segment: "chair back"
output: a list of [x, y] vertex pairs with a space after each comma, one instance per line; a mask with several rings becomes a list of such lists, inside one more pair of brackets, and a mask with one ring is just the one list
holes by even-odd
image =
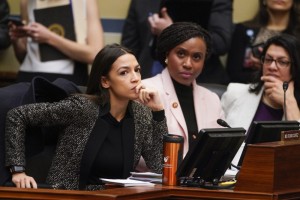
[[198, 85], [199, 85], [206, 88], [207, 89], [217, 94], [220, 99], [221, 99], [221, 98], [223, 94], [227, 89], [227, 85], [218, 84], [208, 83], [198, 83]]

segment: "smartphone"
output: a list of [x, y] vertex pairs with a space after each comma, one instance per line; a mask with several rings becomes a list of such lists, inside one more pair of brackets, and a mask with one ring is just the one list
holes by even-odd
[[260, 44], [253, 45], [252, 48], [252, 52], [253, 56], [260, 59], [261, 55], [262, 52], [258, 49], [261, 47], [262, 49], [264, 45], [264, 43], [258, 43]]
[[10, 21], [17, 26], [21, 26], [25, 25], [19, 17], [17, 17], [9, 16], [8, 19], [8, 21]]

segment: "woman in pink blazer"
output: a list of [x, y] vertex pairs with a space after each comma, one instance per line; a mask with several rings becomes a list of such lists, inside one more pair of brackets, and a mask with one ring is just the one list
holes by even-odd
[[196, 24], [188, 22], [177, 22], [164, 29], [160, 35], [157, 42], [157, 55], [159, 60], [165, 67], [162, 73], [150, 78], [142, 80], [145, 85], [156, 88], [159, 92], [163, 101], [167, 123], [169, 133], [184, 136], [184, 155], [186, 155], [190, 145], [193, 145], [193, 141], [198, 137], [199, 130], [206, 128], [215, 128], [220, 126], [217, 123], [217, 119], [225, 117], [220, 102], [219, 97], [214, 93], [196, 84], [196, 79], [201, 73], [203, 69], [205, 61], [209, 55], [211, 48], [211, 38], [207, 31]]

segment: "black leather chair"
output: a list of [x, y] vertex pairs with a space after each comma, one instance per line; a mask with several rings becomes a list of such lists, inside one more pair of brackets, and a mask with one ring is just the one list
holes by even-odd
[[223, 94], [227, 89], [227, 85], [216, 84], [210, 83], [197, 83], [201, 86], [204, 87], [217, 94], [219, 96], [220, 100]]
[[81, 93], [85, 93], [87, 88], [86, 86], [78, 86], [78, 90], [79, 89]]

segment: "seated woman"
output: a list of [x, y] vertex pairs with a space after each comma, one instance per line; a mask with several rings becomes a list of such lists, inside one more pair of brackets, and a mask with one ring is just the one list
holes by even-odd
[[143, 83], [147, 86], [155, 87], [159, 92], [164, 105], [167, 120], [168, 130], [170, 134], [180, 135], [184, 137], [184, 155], [188, 152], [189, 146], [193, 144], [198, 135], [199, 130], [206, 128], [214, 128], [219, 127], [216, 120], [224, 117], [219, 98], [216, 94], [196, 84], [196, 79], [201, 73], [204, 67], [204, 64], [211, 51], [211, 38], [208, 32], [195, 23], [185, 22], [176, 22], [163, 30], [159, 37], [157, 43], [157, 51], [158, 59], [165, 68], [162, 73], [148, 79], [144, 79]]
[[[221, 100], [225, 115], [226, 120], [231, 127], [242, 127], [248, 130], [253, 120], [254, 121], [271, 121], [282, 120], [286, 114], [286, 120], [300, 120], [300, 57], [300, 44], [296, 37], [287, 34], [271, 37], [266, 43], [263, 49], [261, 60], [262, 66], [256, 78], [256, 81], [252, 84], [230, 83]], [[283, 86], [284, 82], [288, 83], [288, 88], [286, 92], [286, 108], [284, 111], [284, 93]], [[240, 157], [237, 155], [236, 160]]]
[[162, 167], [162, 136], [167, 133], [167, 129], [163, 106], [157, 91], [145, 88], [141, 82], [140, 66], [131, 51], [117, 44], [105, 46], [97, 55], [93, 63], [86, 94], [76, 94], [59, 102], [29, 104], [10, 110], [7, 115], [6, 130], [6, 166], [11, 168], [12, 176], [12, 182], [19, 188], [38, 188], [34, 178], [27, 175], [25, 169], [24, 134], [27, 126], [47, 126], [60, 125], [62, 129], [53, 161], [49, 171], [47, 181], [53, 188], [91, 190], [102, 189], [100, 178], [127, 178], [135, 168], [141, 156], [143, 156], [149, 168], [155, 172], [161, 173]]

